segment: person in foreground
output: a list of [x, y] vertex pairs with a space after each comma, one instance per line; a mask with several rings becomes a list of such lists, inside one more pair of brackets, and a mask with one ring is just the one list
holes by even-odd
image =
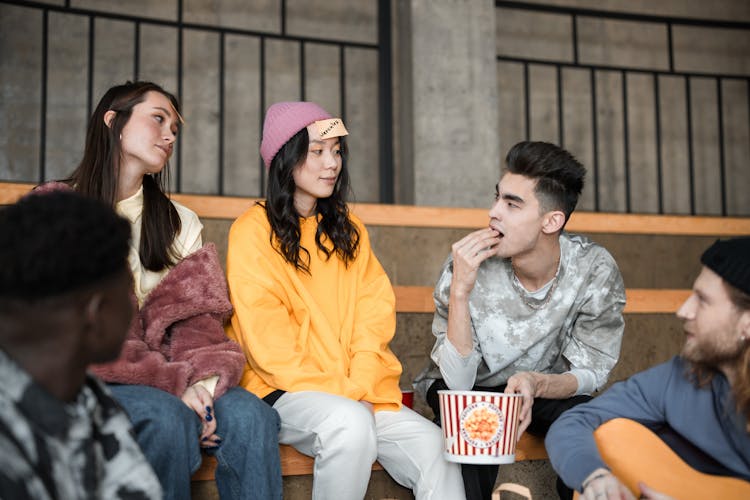
[[45, 500], [60, 499], [162, 499], [162, 491], [157, 478], [134, 440], [129, 420], [100, 381], [86, 373], [88, 364], [109, 361], [118, 357], [133, 314], [130, 298], [131, 278], [127, 262], [129, 225], [104, 204], [72, 193], [26, 196], [16, 204], [0, 209], [0, 312], [0, 498]]
[[[640, 493], [629, 490], [613, 472], [598, 451], [593, 432], [603, 424], [619, 417], [633, 420], [652, 430], [688, 465], [700, 472], [750, 481], [750, 318], [750, 236], [717, 241], [702, 254], [703, 267], [693, 286], [692, 293], [676, 314], [684, 323], [685, 342], [680, 355], [613, 386], [602, 395], [565, 413], [551, 428], [545, 442], [553, 467], [568, 485], [582, 492], [585, 499], [630, 499]], [[641, 498], [666, 498], [641, 478], [640, 490]], [[638, 449], [629, 456], [648, 456], [648, 449]], [[664, 474], [666, 468], [647, 473]]]
[[231, 323], [232, 336], [239, 342], [248, 358], [241, 384], [273, 406], [282, 418], [279, 440], [314, 458], [313, 499], [362, 499], [366, 493], [372, 465], [376, 458], [397, 482], [412, 489], [417, 499], [463, 499], [459, 466], [444, 461], [440, 428], [402, 404], [399, 383], [401, 365], [388, 346], [395, 333], [395, 297], [388, 278], [372, 251], [365, 227], [348, 209], [345, 199], [349, 186], [344, 123], [312, 102], [283, 102], [272, 105], [266, 112], [260, 151], [268, 171], [267, 199], [251, 207], [233, 223], [229, 235], [227, 273], [234, 313]]
[[[107, 203], [130, 222], [133, 236], [128, 257], [133, 279], [133, 292], [139, 308], [120, 356], [115, 362], [93, 366], [91, 370], [107, 382], [116, 400], [124, 407], [133, 422], [139, 444], [162, 482], [166, 500], [190, 498], [190, 477], [201, 465], [201, 447], [217, 459], [215, 478], [220, 496], [225, 499], [279, 499], [283, 496], [278, 445], [279, 416], [255, 396], [237, 386], [245, 360], [240, 347], [225, 336], [223, 324], [231, 312], [225, 276], [213, 244], [202, 245], [201, 224], [195, 213], [165, 195], [167, 168], [182, 121], [176, 98], [152, 82], [130, 82], [110, 88], [101, 98], [89, 122], [83, 159], [66, 183], [68, 188]], [[42, 186], [42, 190], [56, 189], [60, 186]]]
[[[586, 169], [567, 151], [545, 142], [521, 142], [512, 147], [506, 157], [507, 168], [496, 187], [495, 202], [489, 212], [489, 227], [473, 232], [454, 244], [434, 290], [435, 312], [432, 329], [436, 339], [431, 355], [431, 362], [415, 380], [415, 386], [439, 417], [438, 389], [479, 390], [522, 394], [523, 398], [519, 436], [527, 427], [530, 433], [543, 436], [561, 412], [590, 399], [592, 393], [604, 385], [618, 359], [624, 327], [622, 312], [625, 301], [624, 284], [614, 259], [605, 249], [585, 237], [563, 231], [581, 192]], [[498, 465], [462, 465], [467, 498], [489, 500], [498, 474]], [[558, 492], [563, 499], [573, 494], [558, 480]]]

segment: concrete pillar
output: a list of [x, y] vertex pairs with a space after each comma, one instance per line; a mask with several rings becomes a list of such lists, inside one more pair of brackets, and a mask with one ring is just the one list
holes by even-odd
[[497, 136], [497, 93], [494, 42], [495, 34], [494, 3], [488, 0], [413, 0], [411, 6], [413, 81], [413, 123], [415, 203], [421, 205], [481, 207], [490, 205], [494, 184], [498, 181], [500, 158]]

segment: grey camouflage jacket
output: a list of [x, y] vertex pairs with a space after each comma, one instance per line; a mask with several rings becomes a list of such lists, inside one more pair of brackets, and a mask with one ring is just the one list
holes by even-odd
[[509, 259], [491, 258], [481, 264], [469, 301], [474, 348], [470, 355], [462, 357], [446, 339], [452, 264], [451, 257], [445, 264], [435, 288], [434, 297], [436, 308], [432, 328], [436, 341], [431, 353], [431, 361], [415, 380], [415, 388], [423, 395], [435, 379], [443, 378], [452, 390], [468, 390], [475, 386], [497, 387], [507, 382], [508, 378], [518, 371], [534, 371], [544, 373], [572, 373], [578, 380], [578, 394], [590, 394], [605, 384], [610, 372], [618, 360], [624, 328], [622, 313], [625, 303], [625, 291], [622, 277], [614, 260], [607, 250], [585, 237], [563, 232], [560, 237], [561, 257], [556, 286], [548, 304], [538, 309], [531, 308], [525, 303], [535, 300], [527, 294], [526, 302], [512, 284], [514, 277]]

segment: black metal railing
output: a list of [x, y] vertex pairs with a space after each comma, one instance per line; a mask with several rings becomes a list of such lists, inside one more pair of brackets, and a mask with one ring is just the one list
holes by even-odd
[[[95, 21], [99, 19], [122, 21], [132, 24], [134, 34], [132, 79], [141, 77], [141, 27], [147, 25], [174, 28], [177, 34], [176, 77], [176, 95], [182, 102], [185, 74], [183, 37], [186, 29], [218, 34], [219, 40], [217, 57], [219, 70], [217, 84], [218, 100], [218, 134], [216, 175], [217, 179], [216, 195], [224, 195], [225, 153], [224, 117], [226, 112], [225, 87], [226, 68], [225, 52], [227, 35], [249, 37], [259, 40], [260, 82], [258, 99], [260, 114], [257, 118], [262, 130], [263, 112], [270, 103], [266, 101], [266, 40], [284, 40], [299, 44], [299, 66], [300, 84], [299, 95], [304, 101], [306, 88], [305, 73], [305, 45], [310, 44], [338, 47], [339, 71], [339, 107], [344, 119], [347, 113], [346, 94], [347, 83], [345, 54], [347, 47], [377, 52], [378, 68], [377, 94], [378, 98], [379, 160], [380, 189], [378, 194], [380, 203], [394, 202], [393, 176], [391, 57], [390, 0], [378, 0], [378, 39], [376, 43], [295, 35], [287, 32], [287, 1], [279, 1], [281, 30], [277, 33], [188, 22], [184, 21], [182, 0], [176, 0], [177, 8], [176, 20], [172, 20], [74, 7], [69, 0], [58, 6], [34, 1], [12, 0], [0, 0], [0, 4], [7, 4], [40, 11], [42, 23], [41, 36], [41, 87], [39, 127], [39, 163], [37, 175], [24, 180], [28, 182], [43, 182], [47, 175], [46, 154], [47, 140], [49, 48], [49, 12], [78, 15], [88, 19], [87, 87], [87, 117], [91, 115], [94, 96], [94, 59], [96, 42]], [[182, 192], [182, 141], [178, 141], [173, 187], [178, 192]], [[264, 193], [265, 169], [258, 158], [259, 180], [258, 193]]]
[[[528, 139], [533, 139], [531, 127], [530, 66], [550, 66], [555, 68], [555, 82], [557, 98], [557, 139], [560, 145], [565, 145], [565, 125], [563, 104], [564, 84], [561, 75], [564, 70], [570, 68], [588, 71], [590, 78], [591, 103], [590, 132], [592, 136], [592, 150], [593, 209], [601, 212], [600, 185], [613, 180], [600, 178], [600, 152], [601, 142], [597, 120], [598, 100], [596, 80], [599, 75], [613, 72], [619, 74], [622, 84], [621, 102], [622, 106], [623, 152], [625, 200], [624, 212], [632, 212], [631, 173], [631, 155], [634, 145], [631, 139], [631, 126], [628, 122], [628, 76], [638, 74], [650, 75], [653, 81], [653, 92], [656, 152], [655, 156], [657, 191], [658, 200], [656, 204], [658, 213], [665, 213], [664, 202], [665, 189], [672, 189], [664, 184], [662, 159], [661, 100], [660, 78], [667, 76], [684, 79], [686, 101], [685, 122], [687, 129], [686, 152], [689, 177], [689, 214], [696, 214], [696, 173], [693, 125], [694, 114], [691, 93], [695, 79], [710, 79], [716, 83], [716, 112], [718, 116], [718, 152], [717, 159], [720, 181], [720, 215], [728, 216], [726, 186], [736, 180], [729, 178], [726, 169], [726, 140], [724, 126], [723, 107], [726, 103], [722, 91], [722, 83], [730, 81], [744, 82], [747, 89], [748, 113], [750, 118], [750, 75], [740, 72], [729, 74], [707, 71], [681, 71], [675, 68], [675, 55], [673, 27], [684, 26], [745, 31], [750, 33], [750, 22], [724, 21], [645, 15], [600, 10], [549, 6], [513, 1], [495, 0], [496, 8], [569, 16], [571, 27], [572, 60], [556, 60], [521, 57], [499, 53], [495, 56], [498, 61], [516, 63], [523, 65], [523, 94], [525, 122], [522, 134]], [[616, 62], [610, 64], [590, 63], [580, 59], [579, 21], [583, 18], [638, 22], [665, 26], [667, 37], [666, 43], [667, 63], [664, 69], [630, 66]], [[750, 215], [750, 209], [745, 213], [735, 213], [731, 215]], [[747, 139], [750, 145], [750, 134]]]

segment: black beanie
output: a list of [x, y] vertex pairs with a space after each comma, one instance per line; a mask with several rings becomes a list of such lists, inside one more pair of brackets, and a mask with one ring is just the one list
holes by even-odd
[[750, 237], [740, 237], [726, 240], [718, 240], [704, 252], [701, 258], [701, 263], [710, 269], [720, 276], [731, 285], [745, 293], [750, 295]]

